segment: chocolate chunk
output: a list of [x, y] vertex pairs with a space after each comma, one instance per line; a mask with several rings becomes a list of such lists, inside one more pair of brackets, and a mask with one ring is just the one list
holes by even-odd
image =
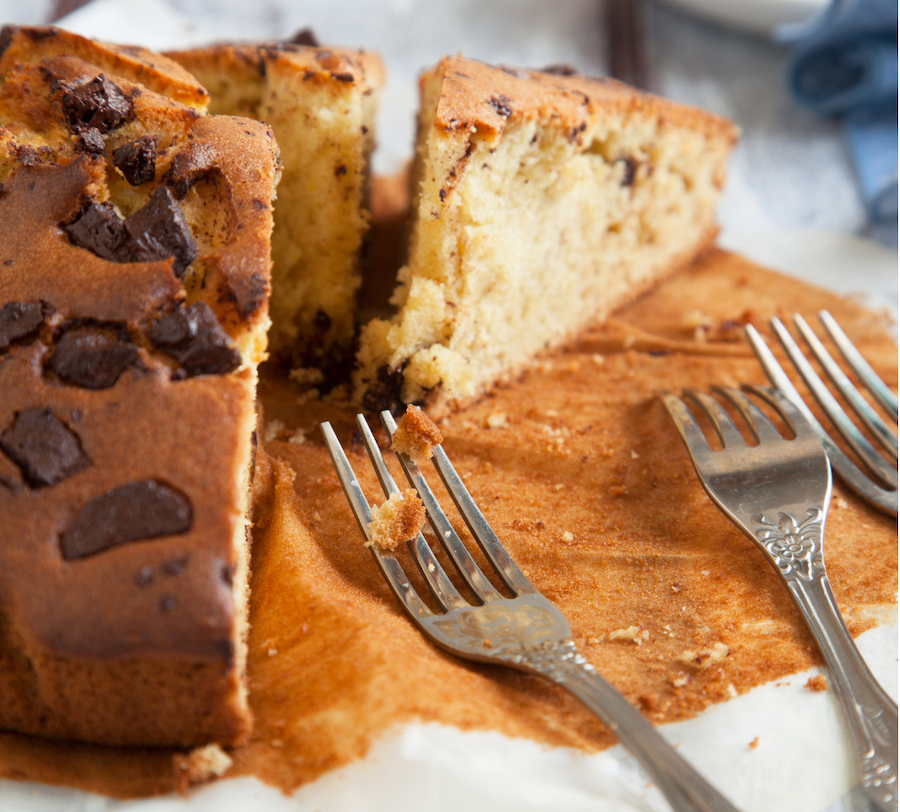
[[170, 187], [178, 200], [182, 200], [194, 185], [218, 170], [215, 166], [215, 156], [209, 148], [193, 141], [190, 148], [176, 154], [162, 179], [163, 183]]
[[512, 103], [510, 99], [501, 94], [496, 94], [489, 99], [488, 102], [496, 111], [502, 117], [507, 118], [512, 114]]
[[242, 359], [232, 340], [221, 326], [211, 308], [205, 302], [199, 301], [186, 308], [175, 311], [163, 317], [154, 324], [149, 333], [150, 340], [158, 348], [173, 356], [181, 365], [189, 376], [208, 374], [225, 374], [241, 366]]
[[538, 72], [552, 75], [563, 76], [569, 76], [578, 75], [579, 71], [572, 65], [564, 63], [557, 63], [538, 69]]
[[81, 152], [94, 155], [101, 155], [105, 154], [105, 145], [103, 137], [99, 130], [95, 126], [81, 131], [76, 141], [76, 148]]
[[93, 390], [105, 389], [114, 385], [126, 368], [138, 360], [138, 352], [135, 346], [96, 328], [78, 328], [67, 331], [60, 340], [50, 360], [50, 368], [65, 382]]
[[622, 179], [620, 183], [621, 186], [630, 186], [633, 184], [635, 176], [639, 163], [637, 160], [631, 157], [625, 157], [616, 159], [615, 163], [624, 163], [624, 171]]
[[49, 307], [39, 302], [7, 302], [0, 310], [0, 351], [5, 350], [14, 342], [34, 336], [42, 326]]
[[192, 523], [192, 510], [188, 497], [159, 481], [145, 480], [124, 485], [92, 500], [80, 511], [74, 522], [61, 536], [62, 558], [70, 560], [86, 557], [125, 543], [185, 533], [190, 530]]
[[135, 141], [117, 148], [113, 153], [113, 161], [115, 165], [123, 174], [128, 183], [135, 187], [154, 180], [158, 149], [158, 135], [141, 137]]
[[103, 259], [115, 262], [150, 262], [173, 258], [173, 271], [179, 278], [199, 252], [181, 208], [167, 187], [160, 187], [145, 205], [125, 220], [120, 219], [112, 204], [91, 202], [77, 220], [62, 227], [74, 244], [87, 249]]
[[299, 31], [287, 41], [293, 44], [314, 47], [320, 47], [320, 43], [312, 29], [307, 27]]
[[378, 368], [376, 381], [370, 383], [363, 397], [362, 405], [365, 411], [378, 412], [388, 409], [397, 417], [407, 408], [401, 397], [401, 392], [403, 381], [403, 372], [402, 368], [391, 370], [387, 364]]
[[133, 114], [133, 104], [113, 82], [103, 74], [77, 85], [64, 87], [62, 102], [62, 110], [71, 129], [77, 133], [89, 128], [95, 128], [102, 134], [125, 123]]
[[49, 408], [37, 408], [16, 413], [12, 426], [0, 435], [0, 447], [13, 462], [19, 467], [26, 482], [35, 489], [55, 484], [90, 466], [91, 461], [82, 449], [78, 436], [57, 418]]
[[124, 221], [118, 216], [112, 204], [91, 202], [77, 220], [62, 227], [73, 243], [92, 252], [100, 258], [115, 262], [131, 262], [130, 240]]
[[173, 258], [173, 273], [180, 278], [199, 252], [183, 212], [169, 189], [164, 186], [160, 186], [148, 203], [128, 218], [125, 222], [126, 229], [133, 242], [131, 249], [134, 262], [145, 262]]

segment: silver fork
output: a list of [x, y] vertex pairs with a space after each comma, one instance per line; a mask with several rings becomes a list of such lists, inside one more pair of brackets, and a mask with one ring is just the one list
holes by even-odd
[[[431, 642], [448, 652], [475, 661], [504, 665], [544, 676], [569, 690], [603, 721], [642, 764], [676, 812], [736, 812], [735, 808], [694, 769], [617, 690], [601, 677], [575, 648], [569, 624], [561, 612], [532, 585], [510, 556], [478, 508], [441, 447], [434, 447], [433, 464], [478, 544], [513, 598], [504, 596], [488, 580], [457, 535], [415, 462], [404, 455], [397, 455], [411, 485], [415, 488], [424, 503], [432, 528], [480, 605], [470, 605], [448, 577], [421, 533], [408, 546], [441, 611], [435, 614], [417, 593], [393, 554], [373, 544], [370, 548], [388, 584], [413, 621]], [[329, 422], [320, 426], [338, 475], [362, 532], [369, 539], [370, 510], [368, 502]], [[375, 471], [386, 496], [398, 490], [364, 417], [359, 414], [357, 421]], [[397, 427], [389, 411], [380, 416], [390, 436]]]
[[691, 389], [684, 393], [709, 419], [723, 447], [714, 451], [684, 401], [671, 393], [661, 396], [688, 450], [700, 480], [715, 504], [752, 540], [778, 572], [805, 623], [815, 639], [831, 675], [831, 681], [848, 720], [857, 753], [863, 791], [878, 810], [897, 810], [898, 708], [874, 678], [859, 653], [841, 617], [826, 571], [823, 552], [824, 529], [832, 485], [830, 463], [816, 434], [797, 407], [777, 390], [746, 384], [742, 388], [767, 402], [794, 432], [793, 440], [784, 438], [756, 403], [735, 389], [717, 387], [713, 389], [730, 403], [745, 421], [757, 444], [749, 446], [721, 404], [708, 394]]
[[890, 427], [862, 396], [799, 313], [792, 320], [820, 365], [862, 423], [889, 457], [890, 462], [882, 456], [854, 423], [818, 375], [784, 325], [778, 318], [772, 318], [771, 324], [780, 342], [804, 381], [837, 430], [857, 455], [865, 470], [861, 468], [843, 452], [816, 419], [758, 332], [749, 324], [745, 330], [749, 342], [773, 385], [792, 401], [811, 424], [827, 452], [835, 472], [850, 488], [867, 502], [881, 511], [894, 516], [898, 515], [898, 440], [897, 436], [898, 398], [876, 374], [828, 311], [821, 311], [818, 316], [832, 340], [863, 385], [894, 422], [894, 428]]

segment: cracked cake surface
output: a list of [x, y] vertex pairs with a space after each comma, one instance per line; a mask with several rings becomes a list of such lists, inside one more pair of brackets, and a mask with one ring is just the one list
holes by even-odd
[[246, 526], [254, 450], [256, 367], [266, 353], [272, 204], [279, 166], [272, 131], [256, 121], [204, 114], [208, 93], [177, 64], [142, 49], [107, 45], [52, 28], [5, 28], [0, 40], [0, 516], [0, 728], [26, 733], [100, 743], [188, 746], [239, 741], [251, 726], [244, 679], [249, 542]]

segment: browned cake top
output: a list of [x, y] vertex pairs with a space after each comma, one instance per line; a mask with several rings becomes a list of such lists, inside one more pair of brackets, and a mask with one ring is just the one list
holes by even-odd
[[679, 104], [635, 89], [610, 78], [582, 76], [566, 65], [551, 66], [540, 71], [491, 65], [458, 56], [445, 58], [435, 69], [442, 78], [442, 90], [435, 116], [435, 125], [445, 132], [467, 131], [490, 135], [500, 134], [510, 118], [556, 120], [561, 128], [570, 130], [574, 139], [587, 128], [587, 122], [596, 117], [600, 109], [607, 111], [638, 112], [657, 117], [676, 126], [700, 130], [712, 136], [736, 140], [738, 130], [731, 121], [693, 107]]
[[0, 32], [0, 75], [5, 75], [17, 63], [38, 61], [45, 58], [64, 54], [80, 58], [107, 72], [141, 84], [149, 89], [192, 107], [205, 108], [210, 96], [191, 74], [172, 60], [139, 46], [120, 45], [98, 42], [55, 27], [6, 26]]
[[270, 130], [256, 121], [210, 116], [155, 93], [153, 87], [203, 98], [204, 91], [182, 70], [146, 52], [98, 45], [54, 29], [12, 29], [0, 65], [0, 514], [0, 613], [32, 653], [95, 658], [176, 654], [228, 661], [233, 657], [233, 540], [245, 521], [243, 483], [250, 457], [249, 439], [255, 420], [253, 370], [263, 352], [270, 273], [269, 239], [278, 160]]
[[201, 70], [212, 70], [229, 75], [243, 71], [249, 76], [255, 75], [264, 76], [271, 67], [302, 71], [306, 82], [326, 83], [337, 82], [344, 86], [359, 85], [364, 89], [381, 87], [385, 79], [385, 71], [383, 63], [377, 54], [360, 49], [351, 49], [286, 41], [275, 41], [263, 43], [220, 43], [200, 48], [171, 52], [171, 56], [188, 69]]

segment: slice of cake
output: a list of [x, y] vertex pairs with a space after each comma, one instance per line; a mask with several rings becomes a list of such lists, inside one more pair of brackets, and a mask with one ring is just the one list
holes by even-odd
[[352, 366], [356, 331], [356, 296], [361, 283], [360, 255], [369, 222], [368, 201], [369, 158], [374, 146], [374, 119], [385, 70], [376, 54], [304, 44], [315, 41], [306, 35], [297, 41], [249, 45], [221, 45], [167, 54], [186, 68], [211, 92], [211, 112], [254, 117], [272, 126], [285, 164], [275, 214], [271, 348], [274, 353], [289, 358], [293, 366], [312, 370], [305, 379], [328, 388], [348, 375]]
[[540, 349], [559, 344], [591, 322], [599, 320], [695, 256], [717, 233], [713, 212], [724, 180], [725, 162], [737, 136], [735, 127], [724, 119], [633, 90], [613, 80], [581, 77], [565, 67], [536, 71], [494, 67], [462, 58], [447, 58], [421, 79], [421, 106], [412, 181], [414, 230], [408, 263], [401, 271], [392, 302], [398, 310], [392, 320], [374, 320], [362, 332], [355, 392], [369, 410], [395, 406], [402, 402], [426, 402], [434, 412], [478, 395], [498, 379], [521, 369]]
[[6, 28], [0, 39], [0, 511], [0, 729], [106, 744], [189, 746], [239, 741], [252, 725], [243, 677], [246, 654], [249, 492], [253, 468], [256, 368], [265, 354], [270, 280], [270, 238], [278, 159], [271, 130], [254, 120], [202, 115], [206, 92], [177, 65], [140, 49], [102, 45], [55, 29]]

